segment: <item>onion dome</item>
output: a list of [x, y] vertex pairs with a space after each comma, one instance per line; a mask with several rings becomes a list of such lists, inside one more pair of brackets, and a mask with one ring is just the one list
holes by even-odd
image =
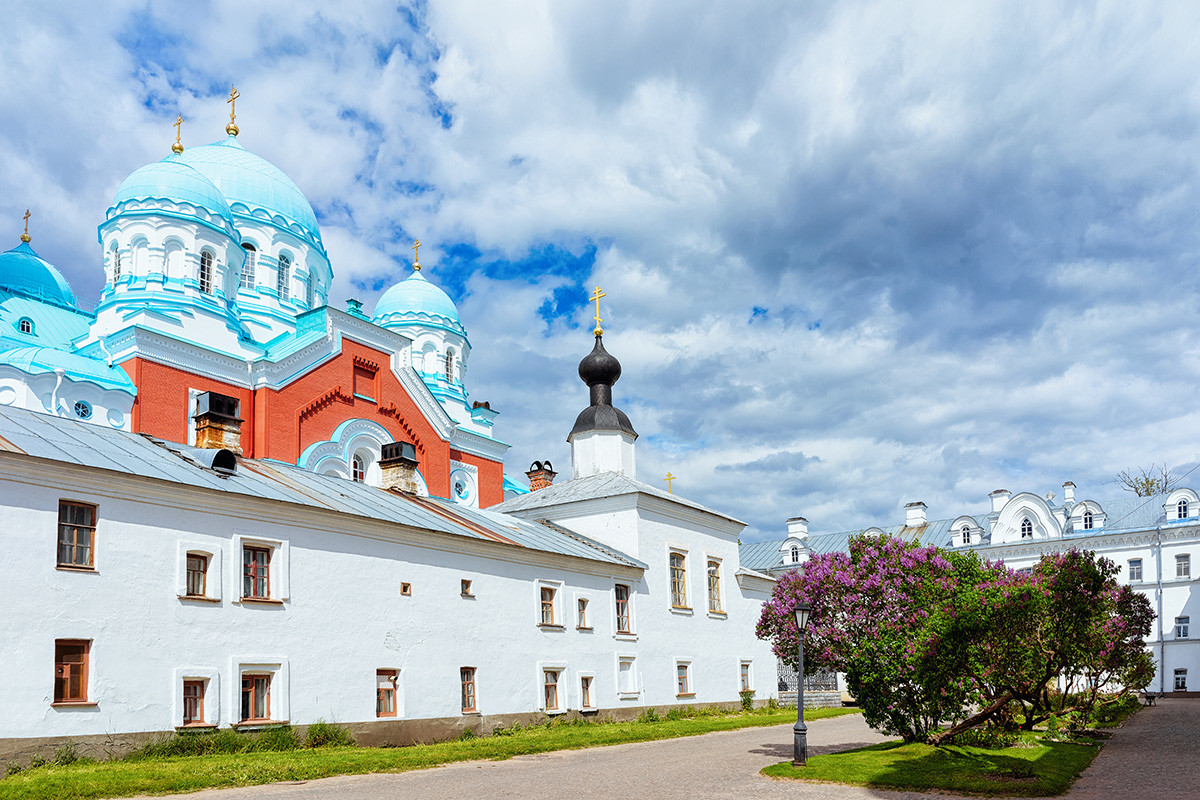
[[374, 312], [373, 323], [383, 326], [413, 324], [439, 325], [461, 333], [465, 333], [455, 304], [444, 291], [429, 281], [419, 272], [415, 272], [406, 279], [390, 287], [378, 300]]
[[619, 361], [605, 350], [601, 335], [596, 335], [594, 349], [579, 364], [578, 371], [580, 378], [589, 386], [591, 405], [580, 413], [569, 436], [593, 430], [607, 430], [625, 432], [636, 438], [637, 434], [626, 414], [612, 405], [612, 386], [621, 376], [621, 367]]
[[32, 375], [57, 372], [60, 368], [73, 382], [91, 382], [105, 389], [114, 389], [132, 395], [136, 395], [136, 389], [126, 370], [116, 366], [109, 366], [103, 361], [53, 348], [43, 347], [19, 347], [0, 352], [0, 364], [11, 366]]
[[38, 256], [27, 241], [22, 241], [16, 248], [0, 254], [0, 289], [70, 309], [76, 309], [76, 299], [65, 278], [55, 267]]
[[266, 160], [245, 150], [232, 134], [224, 141], [187, 149], [175, 158], [200, 172], [217, 187], [235, 214], [270, 222], [285, 229], [293, 229], [321, 248], [321, 236], [315, 213], [305, 196], [289, 177]]
[[160, 161], [145, 166], [133, 172], [121, 184], [113, 201], [114, 208], [127, 201], [155, 200], [189, 204], [212, 213], [231, 225], [233, 221], [231, 209], [217, 186], [200, 172], [181, 161], [179, 155], [172, 155]]

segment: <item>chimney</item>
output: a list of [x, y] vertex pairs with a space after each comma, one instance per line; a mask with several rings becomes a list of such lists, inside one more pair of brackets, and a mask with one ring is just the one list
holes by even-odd
[[530, 469], [526, 474], [530, 482], [530, 487], [531, 491], [535, 491], [550, 487], [552, 485], [557, 473], [553, 471], [551, 462], [547, 460], [544, 462], [536, 461], [531, 465]]
[[1064, 494], [1064, 504], [1074, 503], [1075, 499], [1074, 494], [1076, 486], [1073, 482], [1067, 481], [1062, 486]]
[[209, 391], [201, 394], [197, 397], [196, 413], [194, 417], [196, 430], [196, 447], [202, 449], [227, 449], [241, 456], [240, 431], [242, 420], [239, 416], [239, 401], [235, 398]]
[[905, 527], [920, 527], [926, 525], [927, 521], [927, 507], [925, 503], [917, 501], [905, 505], [906, 520]]
[[382, 446], [380, 464], [382, 479], [381, 487], [386, 490], [393, 490], [415, 495], [420, 493], [417, 477], [417, 468], [419, 463], [416, 457], [415, 445], [408, 442], [391, 442]]
[[802, 517], [795, 517], [787, 520], [787, 524], [788, 536], [802, 539], [807, 537], [808, 533], [808, 522], [806, 518]]
[[995, 513], [999, 512], [1007, 502], [1011, 495], [1008, 489], [998, 489], [988, 494], [992, 502], [992, 512]]

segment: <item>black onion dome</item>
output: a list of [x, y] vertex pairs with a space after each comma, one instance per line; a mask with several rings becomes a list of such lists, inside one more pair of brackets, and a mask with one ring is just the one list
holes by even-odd
[[578, 370], [580, 378], [590, 387], [591, 405], [579, 414], [570, 435], [593, 430], [610, 430], [627, 432], [636, 438], [638, 434], [633, 428], [626, 414], [612, 405], [611, 387], [621, 376], [621, 367], [619, 361], [604, 349], [601, 336], [597, 335], [594, 350], [580, 362]]

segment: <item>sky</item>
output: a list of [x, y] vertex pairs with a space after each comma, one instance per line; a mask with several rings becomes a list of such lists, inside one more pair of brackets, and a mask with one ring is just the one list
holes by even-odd
[[624, 367], [613, 397], [637, 428], [638, 477], [697, 501], [748, 523], [742, 541], [783, 537], [787, 518], [804, 515], [815, 533], [902, 523], [906, 502], [925, 501], [932, 519], [987, 512], [992, 489], [1057, 493], [1071, 479], [1081, 499], [1118, 497], [1115, 472], [1162, 463], [1181, 475], [1196, 467], [1200, 228], [1200, 47], [1200, 4], [1103, 2], [536, 2], [209, 1], [72, 3], [47, 1], [6, 8], [0, 86], [0, 246], [16, 246], [27, 207], [34, 249], [62, 270], [84, 307], [94, 307], [104, 281], [96, 228], [126, 175], [168, 154], [178, 113], [185, 147], [223, 139], [230, 84], [237, 84], [239, 142], [284, 170], [313, 202], [335, 273], [331, 305], [358, 298], [369, 312], [384, 289], [409, 274], [412, 239], [420, 238], [423, 272], [455, 299], [471, 340], [467, 391], [500, 411], [494, 434], [512, 445], [505, 468], [519, 477], [533, 460], [551, 460], [563, 480], [571, 475], [566, 433], [589, 400], [575, 368], [593, 346], [591, 289], [601, 285], [604, 343]]

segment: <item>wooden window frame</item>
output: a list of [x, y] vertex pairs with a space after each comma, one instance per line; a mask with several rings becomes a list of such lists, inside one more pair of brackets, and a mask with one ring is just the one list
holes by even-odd
[[352, 481], [361, 483], [365, 482], [366, 470], [366, 460], [356, 453], [351, 460], [351, 473]]
[[[616, 620], [616, 633], [632, 635], [631, 592], [631, 587], [626, 584], [614, 584], [614, 597]], [[621, 598], [621, 589], [624, 589], [624, 599]], [[621, 626], [623, 622], [625, 627]]]
[[[398, 688], [399, 669], [376, 669], [376, 718], [394, 718], [398, 716]], [[390, 697], [391, 703], [391, 711], [386, 711], [386, 700]], [[384, 679], [389, 683], [384, 685]]]
[[477, 690], [476, 679], [476, 668], [472, 667], [460, 667], [460, 674], [462, 713], [478, 713], [478, 708]]
[[[88, 689], [90, 666], [90, 650], [91, 640], [71, 639], [55, 639], [55, 676], [53, 696], [53, 705], [89, 704]], [[73, 673], [78, 673], [79, 696], [70, 696], [70, 688]], [[67, 661], [68, 654], [62, 651], [66, 648], [79, 648], [79, 661]], [[62, 683], [60, 692], [60, 680]]]
[[[95, 552], [95, 537], [98, 519], [98, 508], [96, 504], [79, 501], [60, 499], [57, 527], [56, 549], [57, 567], [67, 569], [94, 570]], [[91, 510], [91, 525], [82, 525], [64, 520], [64, 512], [71, 507]], [[79, 563], [80, 532], [86, 532], [88, 541], [86, 545], [87, 555], [86, 563]], [[64, 547], [68, 549], [70, 556], [67, 560], [63, 559]], [[70, 533], [69, 542], [66, 534]]]
[[473, 586], [473, 581], [470, 579], [460, 579], [460, 595], [465, 598], [472, 598], [474, 595], [472, 590]]
[[591, 685], [594, 677], [589, 675], [580, 676], [580, 689], [581, 709], [589, 709], [593, 708], [591, 700]]
[[[200, 679], [185, 679], [183, 683], [183, 727], [190, 727], [203, 726], [207, 725], [204, 709], [205, 689], [205, 681]], [[193, 690], [193, 694], [189, 697], [189, 690]]]
[[581, 630], [589, 630], [592, 628], [587, 623], [587, 616], [588, 598], [577, 598], [577, 628]]
[[[273, 682], [273, 674], [269, 672], [264, 673], [258, 672], [245, 672], [241, 674], [242, 682], [240, 699], [242, 708], [249, 708], [250, 713], [254, 714], [254, 709], [257, 704], [257, 680], [266, 680], [265, 698], [263, 702], [265, 717], [244, 716], [239, 720], [239, 724], [251, 723], [271, 722], [271, 686]], [[249, 686], [249, 703], [246, 702], [248, 686]]]
[[720, 573], [721, 561], [716, 559], [708, 559], [706, 566], [706, 580], [708, 599], [708, 609], [709, 613], [724, 614], [722, 602], [720, 580]]
[[740, 691], [752, 691], [751, 662], [744, 661], [740, 663], [739, 677]]
[[676, 661], [676, 667], [677, 697], [685, 697], [694, 696], [690, 674], [690, 662]]
[[[267, 600], [271, 599], [270, 577], [273, 548], [243, 543], [242, 548], [242, 599], [255, 600]], [[266, 558], [262, 570], [265, 574], [260, 577], [257, 563], [253, 558], [250, 564], [246, 563], [246, 553], [266, 553]], [[264, 586], [264, 594], [251, 594], [246, 592], [246, 582], [249, 578], [252, 591], [258, 589], [258, 581], [262, 579]]]
[[554, 608], [554, 602], [556, 597], [557, 591], [556, 587], [544, 586], [539, 586], [540, 608], [540, 624], [546, 626], [556, 626]]
[[[669, 554], [669, 576], [672, 608], [690, 610], [687, 604], [687, 588], [686, 569], [687, 557], [685, 553], [672, 551]], [[678, 559], [678, 565], [675, 564]]]
[[[207, 597], [207, 577], [210, 561], [210, 555], [203, 553], [188, 551], [185, 556], [185, 597]], [[195, 574], [199, 574], [199, 592], [192, 591], [193, 578]], [[201, 563], [200, 570], [192, 570], [192, 559], [198, 559]]]
[[557, 711], [561, 710], [559, 703], [559, 696], [558, 687], [559, 677], [562, 671], [558, 669], [543, 669], [544, 711]]

